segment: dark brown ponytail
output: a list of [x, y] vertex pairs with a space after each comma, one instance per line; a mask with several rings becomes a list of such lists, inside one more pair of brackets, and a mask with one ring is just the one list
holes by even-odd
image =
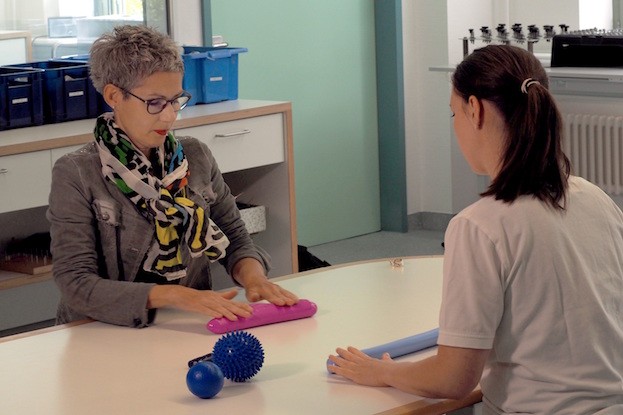
[[563, 154], [561, 139], [562, 130], [561, 117], [555, 102], [548, 89], [548, 78], [540, 62], [528, 51], [514, 46], [498, 45], [490, 45], [476, 50], [457, 66], [452, 78], [453, 88], [465, 100], [472, 96], [492, 102], [503, 115], [506, 126], [506, 135], [499, 172], [482, 196], [494, 196], [496, 199], [511, 203], [521, 195], [531, 195], [556, 208], [564, 208], [568, 177], [570, 172], [569, 159]]

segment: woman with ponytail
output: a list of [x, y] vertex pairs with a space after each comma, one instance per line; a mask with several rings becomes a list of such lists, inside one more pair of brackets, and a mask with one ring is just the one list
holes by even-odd
[[461, 398], [481, 384], [484, 414], [623, 414], [623, 217], [623, 213], [605, 193], [584, 179], [570, 175], [570, 164], [561, 147], [562, 129], [559, 111], [548, 89], [548, 78], [538, 60], [529, 52], [513, 46], [491, 45], [475, 51], [457, 66], [452, 78], [451, 108], [457, 140], [464, 156], [474, 172], [490, 176], [490, 185], [480, 200], [457, 214], [449, 224], [445, 236], [444, 281], [437, 355], [418, 362], [394, 362], [389, 355], [375, 360], [355, 348], [337, 349], [330, 370], [358, 383], [379, 386], [390, 386], [430, 398]]

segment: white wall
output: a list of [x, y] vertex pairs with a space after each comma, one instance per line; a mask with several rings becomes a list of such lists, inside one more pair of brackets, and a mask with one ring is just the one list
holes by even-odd
[[405, 115], [407, 186], [407, 204], [408, 214], [424, 212], [454, 213], [476, 200], [483, 186], [482, 181], [470, 170], [459, 151], [453, 135], [449, 106], [450, 84], [448, 71], [431, 71], [430, 67], [441, 67], [460, 62], [463, 55], [462, 37], [469, 34], [468, 29], [493, 24], [493, 3], [500, 0], [452, 0], [442, 1], [420, 0], [404, 0], [403, 5], [403, 35], [405, 98]]
[[[57, 0], [58, 6], [58, 16], [93, 16], [94, 12], [94, 3], [81, 0], [66, 0], [59, 2]], [[48, 3], [52, 3], [52, 2], [48, 0]]]
[[536, 24], [542, 27], [545, 24], [551, 24], [557, 26], [563, 23], [569, 25], [571, 30], [598, 28], [599, 29], [611, 29], [613, 20], [612, 7], [612, 0], [549, 0], [545, 1], [541, 0], [510, 0], [509, 5], [509, 11], [511, 20], [528, 24]]
[[[481, 26], [489, 26], [492, 30], [500, 23], [507, 22], [509, 10], [507, 2], [498, 0], [447, 0], [448, 6], [448, 39], [449, 61], [454, 66], [463, 59], [463, 43], [462, 38], [469, 35], [469, 29], [473, 28], [477, 36], [479, 36]], [[455, 213], [479, 199], [479, 194], [487, 188], [488, 178], [474, 174], [464, 158], [456, 141], [453, 130], [451, 140], [452, 181], [451, 185], [452, 203], [448, 210], [441, 213]], [[469, 53], [475, 48], [483, 47], [482, 43], [467, 44]]]
[[58, 0], [2, 0], [0, 3], [0, 21], [3, 29], [10, 30], [30, 30], [35, 35], [44, 35], [46, 30], [47, 18], [51, 16], [58, 16]]
[[[498, 23], [512, 24], [521, 23], [526, 34], [528, 25], [535, 24], [543, 31], [543, 25], [554, 25], [559, 32], [558, 24], [568, 24], [571, 30], [582, 28], [611, 28], [612, 14], [612, 0], [475, 0], [403, 0], [403, 30], [407, 187], [407, 204], [408, 214], [423, 212], [455, 213], [479, 198], [478, 194], [487, 187], [487, 178], [473, 174], [462, 156], [453, 135], [448, 104], [450, 90], [449, 72], [431, 71], [431, 67], [452, 67], [462, 60], [463, 54], [462, 38], [468, 35], [471, 27], [479, 37], [481, 26], [488, 26], [494, 31]], [[535, 46], [534, 51], [551, 52], [551, 44], [541, 40]], [[479, 41], [469, 45], [469, 51], [485, 45]]]
[[[447, 0], [448, 15], [446, 23], [448, 34], [449, 61], [453, 66], [461, 61], [463, 57], [463, 43], [462, 38], [469, 36], [469, 29], [474, 29], [475, 35], [480, 36], [480, 28], [485, 25], [494, 30], [498, 23], [506, 22], [500, 18], [507, 19], [508, 12], [505, 1], [495, 0]], [[474, 48], [483, 46], [482, 42], [478, 42], [473, 44], [468, 44], [470, 53]], [[498, 18], [497, 14], [501, 15], [503, 16]], [[494, 9], [496, 13], [494, 17]]]
[[448, 57], [447, 52], [448, 37], [446, 27], [447, 8], [445, 1], [415, 0], [404, 0], [402, 4], [403, 22], [404, 79], [405, 97], [405, 132], [407, 188], [407, 209], [409, 214], [424, 211], [449, 212], [451, 204], [451, 163], [449, 111], [448, 103], [449, 95], [449, 85], [446, 73], [430, 73], [429, 67], [447, 64]]
[[613, 7], [612, 0], [580, 0], [579, 9], [579, 29], [586, 29], [595, 28], [604, 29], [612, 29], [613, 25]]
[[201, 0], [184, 0], [182, 1], [170, 1], [171, 8], [172, 36], [180, 45], [198, 46], [203, 44], [203, 33], [201, 9]]

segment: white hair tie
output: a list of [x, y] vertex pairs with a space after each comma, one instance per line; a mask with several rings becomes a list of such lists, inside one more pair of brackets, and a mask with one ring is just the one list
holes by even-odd
[[526, 78], [522, 83], [521, 88], [521, 92], [525, 94], [527, 94], [528, 91], [526, 90], [533, 84], [539, 84], [541, 83], [537, 80], [532, 79], [534, 78]]

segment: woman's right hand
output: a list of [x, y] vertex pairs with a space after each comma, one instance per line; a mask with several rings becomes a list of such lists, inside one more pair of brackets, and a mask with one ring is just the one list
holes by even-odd
[[252, 309], [249, 304], [235, 301], [231, 301], [238, 293], [236, 289], [220, 292], [208, 290], [198, 290], [187, 287], [175, 285], [156, 285], [151, 289], [148, 300], [147, 308], [157, 308], [170, 307], [182, 310], [205, 314], [215, 318], [219, 318], [224, 317], [232, 321], [236, 320], [240, 317], [250, 317], [252, 313]]

